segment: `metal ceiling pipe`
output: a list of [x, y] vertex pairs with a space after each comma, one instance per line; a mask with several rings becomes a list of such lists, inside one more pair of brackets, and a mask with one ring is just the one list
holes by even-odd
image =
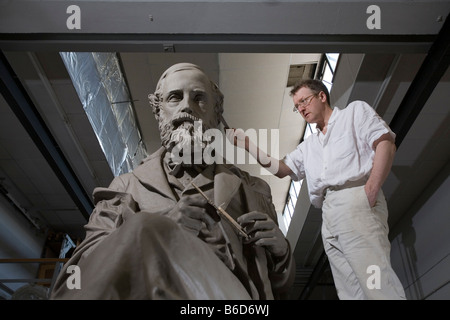
[[[447, 40], [450, 39], [450, 19], [447, 17], [435, 41], [432, 45], [420, 68], [407, 91], [389, 126], [396, 134], [396, 146], [398, 148], [414, 123], [430, 96], [449, 66], [450, 62], [450, 42]], [[307, 299], [318, 282], [321, 276], [329, 264], [327, 257], [322, 251], [321, 257], [314, 267], [312, 274], [307, 284], [299, 296], [298, 300]]]
[[42, 118], [7, 60], [3, 52], [0, 52], [0, 91], [10, 107], [17, 117], [47, 161], [62, 184], [87, 221], [93, 209], [93, 204], [74, 172]]

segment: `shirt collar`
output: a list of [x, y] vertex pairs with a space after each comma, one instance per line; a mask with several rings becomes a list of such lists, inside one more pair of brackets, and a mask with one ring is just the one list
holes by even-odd
[[[337, 107], [333, 107], [333, 110], [329, 120], [328, 121], [328, 125], [329, 125], [335, 122], [337, 115], [339, 113], [340, 109]], [[319, 128], [317, 128], [317, 123], [316, 125], [316, 135], [319, 136], [320, 132], [321, 132]]]
[[337, 107], [333, 107], [333, 111], [328, 122], [328, 124], [335, 122], [338, 112], [339, 114], [340, 109]]

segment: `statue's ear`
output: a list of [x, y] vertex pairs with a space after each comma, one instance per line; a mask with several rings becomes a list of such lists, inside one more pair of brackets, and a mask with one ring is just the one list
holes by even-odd
[[154, 114], [157, 121], [159, 121], [160, 115], [160, 99], [158, 95], [156, 94], [149, 94], [148, 97], [150, 106], [151, 106], [153, 114]]

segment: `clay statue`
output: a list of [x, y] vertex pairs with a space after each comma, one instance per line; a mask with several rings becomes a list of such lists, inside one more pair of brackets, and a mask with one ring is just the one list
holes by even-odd
[[[295, 265], [289, 244], [279, 228], [269, 186], [264, 180], [252, 176], [233, 165], [220, 163], [207, 164], [202, 161], [174, 161], [174, 150], [182, 151], [191, 150], [192, 160], [196, 151], [206, 147], [208, 142], [201, 138], [204, 131], [219, 127], [220, 116], [223, 112], [223, 96], [219, 89], [198, 66], [186, 62], [171, 66], [162, 74], [154, 94], [148, 96], [160, 128], [162, 147], [131, 172], [114, 178], [108, 188], [97, 187], [93, 195], [95, 207], [85, 228], [86, 235], [60, 273], [51, 295], [51, 299], [283, 299], [293, 282]], [[208, 202], [202, 193], [211, 201], [224, 210], [239, 224], [248, 236], [244, 236]], [[70, 266], [76, 266], [79, 273], [79, 286], [68, 285], [73, 281]]]

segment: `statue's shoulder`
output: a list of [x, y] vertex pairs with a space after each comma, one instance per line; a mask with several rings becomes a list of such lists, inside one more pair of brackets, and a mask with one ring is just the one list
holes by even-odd
[[252, 175], [248, 172], [237, 167], [233, 165], [228, 164], [224, 164], [227, 168], [227, 169], [240, 178], [242, 182], [248, 187], [254, 191], [263, 194], [268, 197], [271, 197], [271, 189], [268, 183], [263, 179], [259, 177]]

